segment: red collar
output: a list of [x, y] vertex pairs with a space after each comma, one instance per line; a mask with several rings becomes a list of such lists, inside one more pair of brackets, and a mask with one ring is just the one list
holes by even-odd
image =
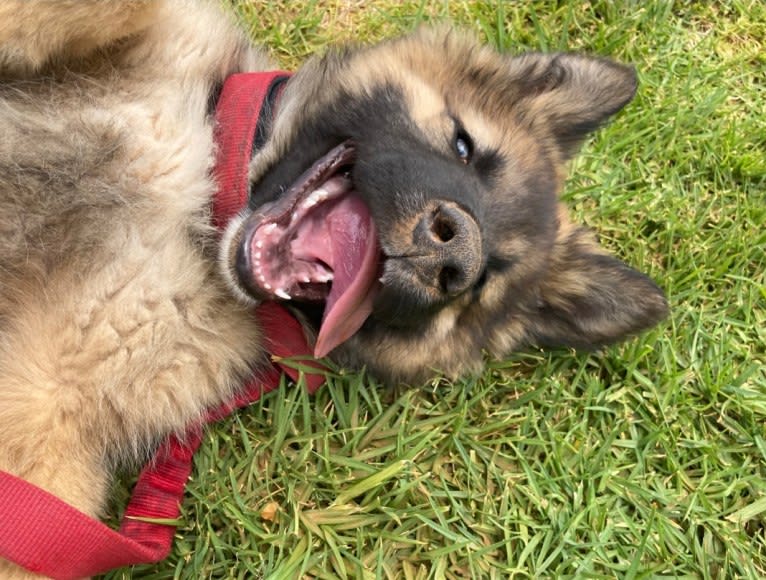
[[227, 78], [221, 90], [216, 106], [215, 118], [216, 122], [215, 139], [218, 148], [214, 175], [219, 188], [213, 202], [213, 223], [220, 230], [246, 205], [249, 195], [249, 182], [248, 178], [249, 164], [255, 149], [262, 147], [265, 142], [277, 100], [291, 74], [281, 71], [234, 74]]
[[[193, 454], [201, 442], [203, 424], [191, 425], [181, 438], [173, 436], [165, 441], [138, 479], [119, 531], [109, 528], [41, 489], [8, 473], [0, 471], [0, 556], [35, 572], [58, 579], [71, 579], [98, 574], [117, 567], [158, 561], [166, 557], [171, 548], [175, 527], [169, 523], [178, 519], [184, 487], [191, 471]], [[253, 150], [263, 144], [275, 101], [288, 74], [281, 72], [234, 74], [223, 85], [217, 105], [215, 138], [218, 145], [217, 163], [213, 173], [220, 188], [213, 202], [213, 220], [216, 227], [221, 228], [246, 205], [248, 198], [248, 166]], [[311, 352], [299, 323], [282, 307], [274, 303], [265, 303], [258, 308], [257, 314], [265, 336], [266, 346], [276, 362], [273, 367], [263, 370], [231, 401], [208, 413], [204, 422], [214, 421], [256, 400], [264, 393], [277, 387], [283, 372], [297, 380], [299, 373], [296, 368], [280, 363], [280, 359]], [[323, 374], [305, 374], [306, 385], [312, 393], [324, 382]]]

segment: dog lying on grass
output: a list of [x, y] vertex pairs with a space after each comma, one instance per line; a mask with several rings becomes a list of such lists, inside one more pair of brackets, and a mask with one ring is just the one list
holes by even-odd
[[181, 430], [208, 407], [227, 399], [266, 358], [252, 305], [265, 300], [285, 301], [300, 317], [320, 356], [327, 355], [350, 368], [366, 368], [382, 381], [416, 383], [437, 372], [452, 376], [479, 371], [485, 353], [498, 358], [531, 343], [593, 348], [653, 326], [667, 314], [663, 293], [651, 280], [601, 249], [590, 232], [570, 222], [558, 198], [567, 163], [584, 139], [630, 101], [637, 87], [634, 70], [608, 60], [569, 54], [501, 55], [452, 30], [427, 29], [373, 46], [338, 49], [308, 61], [285, 85], [265, 142], [251, 159], [249, 201], [220, 237], [211, 225], [212, 171], [216, 148], [211, 104], [225, 78], [235, 72], [269, 70], [273, 65], [214, 4], [179, 1], [35, 2], [20, 0], [0, 4], [0, 415], [0, 468], [42, 487], [90, 515], [101, 513], [115, 463], [141, 460], [164, 435]]

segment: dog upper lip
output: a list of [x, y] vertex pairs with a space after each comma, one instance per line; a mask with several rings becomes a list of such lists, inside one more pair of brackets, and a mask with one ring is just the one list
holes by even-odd
[[252, 214], [254, 219], [265, 222], [269, 221], [281, 222], [289, 218], [308, 193], [312, 191], [312, 186], [327, 180], [330, 175], [339, 170], [342, 166], [353, 162], [356, 155], [356, 149], [351, 141], [345, 141], [332, 149], [315, 164], [303, 172], [284, 194], [280, 195], [275, 201], [265, 204]]

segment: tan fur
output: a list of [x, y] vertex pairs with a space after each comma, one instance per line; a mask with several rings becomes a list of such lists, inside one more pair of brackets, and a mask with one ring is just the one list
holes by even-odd
[[61, 63], [73, 58], [86, 56], [96, 49], [111, 44], [146, 28], [155, 16], [156, 4], [148, 0], [128, 0], [124, 2], [104, 2], [97, 0], [40, 0], [35, 2], [24, 0], [8, 0], [0, 3], [0, 68], [4, 74], [24, 74], [36, 71], [55, 60]]
[[[140, 459], [159, 436], [182, 428], [206, 407], [228, 396], [259, 357], [258, 325], [226, 291], [215, 269], [207, 206], [214, 187], [208, 177], [213, 153], [211, 121], [203, 115], [211, 87], [232, 72], [267, 67], [267, 59], [252, 49], [226, 16], [208, 4], [181, 2], [43, 2], [5, 2], [0, 5], [0, 67], [4, 75], [21, 77], [2, 86], [0, 170], [0, 467], [47, 489], [86, 513], [98, 515], [103, 507], [110, 468], [117, 461]], [[32, 76], [32, 71], [46, 65], [65, 82], [57, 83]], [[0, 563], [0, 577], [8, 577], [10, 568]], [[123, 67], [118, 76], [110, 68]], [[54, 66], [66, 60], [66, 69]]]
[[[231, 395], [245, 376], [264, 362], [257, 322], [244, 304], [252, 301], [233, 279], [232, 254], [244, 216], [234, 220], [221, 242], [209, 224], [209, 203], [215, 188], [210, 176], [215, 150], [207, 107], [213, 88], [231, 73], [269, 68], [269, 62], [213, 3], [184, 0], [19, 0], [0, 3], [0, 297], [0, 468], [31, 481], [94, 517], [102, 513], [112, 468], [119, 463], [140, 461], [161, 437], [179, 431], [209, 406]], [[297, 128], [345, 94], [364, 95], [385, 84], [401, 91], [413, 123], [435, 150], [451, 156], [452, 113], [457, 112], [479, 146], [495, 149], [507, 162], [498, 178], [511, 194], [487, 200], [490, 215], [506, 206], [516, 186], [532, 175], [558, 190], [573, 149], [554, 138], [561, 116], [583, 114], [567, 107], [588, 95], [579, 78], [561, 90], [548, 90], [544, 59], [509, 61], [465, 37], [442, 30], [423, 30], [409, 37], [309, 61], [287, 85], [269, 141], [250, 166], [256, 182], [280, 160], [294, 154]], [[607, 282], [614, 270], [588, 257], [605, 254], [585, 231], [571, 224], [562, 207], [554, 228], [542, 244], [490, 230], [496, 252], [524, 257], [508, 272], [491, 277], [482, 289], [458, 296], [424, 323], [417, 336], [405, 338], [389, 333], [353, 337], [335, 353], [338, 360], [394, 380], [418, 381], [435, 370], [452, 375], [479, 370], [485, 350], [502, 357], [530, 338], [556, 329], [558, 312], [574, 311], [580, 300], [616, 292]], [[587, 323], [593, 336], [609, 341], [663, 315], [665, 307], [661, 294], [649, 294], [626, 311], [620, 306]], [[393, 250], [408, 253], [414, 217], [404, 215], [394, 228]], [[599, 66], [595, 74], [610, 75], [623, 92], [610, 98], [624, 105], [632, 88], [622, 72]], [[0, 561], [0, 578], [26, 576], [20, 569]], [[516, 308], [515, 299], [523, 291], [539, 299], [532, 307]], [[415, 190], [407, 195], [412, 206], [428, 207]], [[468, 69], [492, 82], [476, 83]], [[647, 285], [625, 282], [640, 294]], [[549, 310], [556, 311], [552, 322], [541, 317]], [[537, 73], [539, 86], [526, 86]], [[469, 274], [479, 278], [479, 264]]]

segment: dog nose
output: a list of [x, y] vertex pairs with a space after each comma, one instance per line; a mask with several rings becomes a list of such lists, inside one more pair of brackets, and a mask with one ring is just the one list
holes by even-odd
[[482, 265], [482, 242], [480, 229], [476, 221], [469, 213], [453, 202], [439, 202], [425, 210], [416, 224], [414, 233], [415, 253], [420, 257], [416, 261], [416, 267], [423, 282], [428, 285], [435, 285], [444, 294], [451, 297], [462, 293], [476, 282]]

